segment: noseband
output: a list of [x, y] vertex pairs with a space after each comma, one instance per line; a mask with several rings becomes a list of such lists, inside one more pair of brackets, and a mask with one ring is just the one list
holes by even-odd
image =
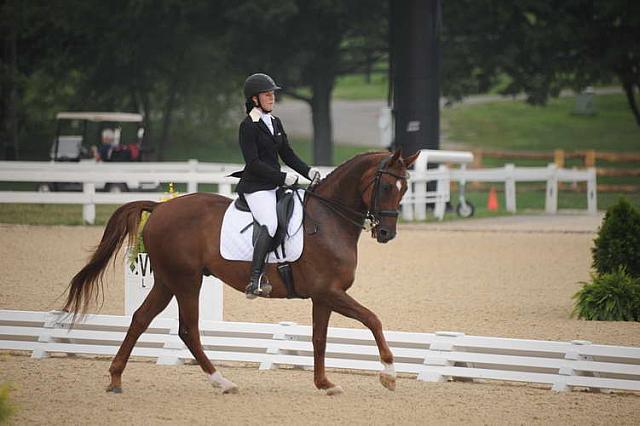
[[[383, 175], [388, 175], [392, 176], [398, 180], [406, 181], [408, 177], [407, 175], [402, 176], [385, 169], [391, 157], [388, 157], [381, 161], [372, 180], [365, 187], [362, 192], [363, 195], [369, 187], [373, 185], [369, 206], [369, 210], [364, 213], [320, 195], [309, 189], [305, 189], [306, 193], [317, 198], [337, 214], [361, 229], [372, 232], [372, 237], [376, 236], [377, 229], [383, 217], [393, 217], [397, 218], [399, 215], [399, 210], [384, 210], [379, 208], [379, 199], [382, 191], [381, 180]], [[346, 215], [351, 214], [356, 220]]]

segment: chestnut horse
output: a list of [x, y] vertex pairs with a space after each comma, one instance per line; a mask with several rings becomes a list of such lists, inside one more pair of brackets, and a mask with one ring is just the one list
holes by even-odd
[[[242, 293], [249, 279], [250, 262], [224, 260], [220, 254], [220, 233], [223, 216], [232, 199], [215, 194], [197, 193], [178, 197], [162, 203], [147, 201], [130, 202], [117, 209], [107, 223], [101, 242], [87, 264], [71, 281], [64, 310], [68, 312], [86, 312], [90, 301], [98, 299], [106, 266], [128, 236], [129, 240], [136, 234], [142, 210], [151, 212], [143, 231], [143, 239], [154, 272], [155, 284], [138, 310], [134, 313], [130, 327], [109, 369], [111, 380], [108, 391], [121, 392], [121, 376], [137, 339], [175, 295], [179, 308], [179, 335], [213, 385], [221, 387], [224, 393], [235, 393], [238, 389], [235, 384], [221, 375], [206, 356], [201, 345], [199, 329], [199, 294], [204, 273], [210, 273]], [[304, 247], [301, 257], [291, 264], [296, 294], [312, 299], [314, 363], [314, 385], [328, 394], [342, 393], [342, 389], [327, 379], [324, 362], [327, 330], [330, 315], [334, 311], [359, 321], [372, 331], [383, 366], [379, 379], [387, 389], [394, 390], [396, 378], [392, 354], [385, 340], [381, 323], [376, 315], [346, 293], [354, 281], [357, 262], [357, 242], [366, 221], [370, 221], [372, 237], [384, 244], [395, 237], [399, 203], [407, 187], [407, 168], [417, 159], [417, 154], [404, 159], [398, 150], [392, 154], [384, 152], [360, 154], [342, 164], [307, 193], [305, 200]], [[273, 286], [270, 298], [286, 298], [287, 292], [274, 264], [268, 264], [264, 272]]]

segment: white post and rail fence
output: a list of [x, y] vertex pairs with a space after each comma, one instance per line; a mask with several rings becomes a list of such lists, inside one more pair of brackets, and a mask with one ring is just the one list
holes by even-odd
[[[0, 191], [0, 203], [71, 204], [83, 205], [83, 220], [91, 224], [95, 222], [95, 205], [100, 204], [120, 204], [136, 200], [160, 200], [167, 195], [160, 192], [101, 192], [96, 189], [105, 187], [105, 182], [124, 184], [129, 188], [137, 188], [144, 184], [177, 183], [186, 184], [188, 193], [196, 192], [200, 184], [216, 184], [216, 192], [233, 198], [232, 189], [237, 180], [228, 176], [231, 172], [243, 168], [238, 164], [204, 163], [193, 160], [185, 162], [147, 163], [102, 163], [0, 162], [0, 182], [27, 182], [33, 184], [33, 191]], [[434, 214], [439, 220], [444, 217], [445, 208], [450, 199], [450, 186], [453, 181], [462, 186], [467, 182], [492, 182], [505, 184], [506, 210], [513, 213], [517, 212], [516, 187], [517, 182], [546, 182], [545, 212], [553, 214], [558, 212], [559, 183], [587, 182], [587, 212], [594, 215], [597, 211], [596, 169], [563, 169], [551, 164], [546, 167], [519, 167], [509, 164], [499, 168], [481, 169], [467, 169], [465, 165], [473, 161], [473, 155], [467, 152], [423, 150], [411, 175], [409, 189], [402, 200], [403, 220], [426, 220], [427, 204], [434, 204]], [[49, 192], [38, 192], [37, 188], [39, 184], [52, 182], [77, 184], [83, 191]], [[333, 168], [321, 168], [326, 175]], [[459, 168], [448, 166], [459, 164]], [[429, 168], [433, 164], [438, 168]]]

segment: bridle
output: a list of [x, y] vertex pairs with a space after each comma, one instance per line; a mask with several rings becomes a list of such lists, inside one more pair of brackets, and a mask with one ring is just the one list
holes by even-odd
[[381, 161], [374, 177], [372, 181], [364, 187], [363, 194], [372, 184], [373, 186], [371, 193], [370, 209], [367, 213], [367, 218], [372, 222], [372, 228], [378, 227], [382, 217], [398, 217], [400, 213], [398, 209], [392, 210], [383, 210], [378, 207], [378, 201], [381, 195], [382, 188], [381, 185], [381, 178], [385, 174], [396, 178], [396, 182], [399, 180], [406, 181], [408, 176], [402, 176], [385, 169], [385, 168], [391, 157], [388, 157]]
[[361, 192], [361, 195], [365, 193], [369, 187], [373, 186], [370, 199], [369, 208], [366, 212], [354, 209], [341, 203], [323, 196], [310, 189], [304, 189], [306, 193], [316, 198], [341, 217], [361, 229], [372, 232], [372, 237], [376, 236], [378, 227], [383, 217], [393, 217], [397, 218], [399, 215], [399, 210], [385, 210], [379, 208], [379, 200], [383, 189], [381, 185], [382, 175], [388, 175], [396, 178], [396, 183], [398, 180], [407, 181], [408, 175], [403, 176], [385, 169], [391, 157], [387, 157], [380, 162], [373, 178], [364, 188]]

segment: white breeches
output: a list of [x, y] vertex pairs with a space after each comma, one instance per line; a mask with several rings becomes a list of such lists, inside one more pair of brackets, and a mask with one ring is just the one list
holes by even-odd
[[269, 235], [273, 237], [277, 229], [276, 198], [276, 189], [271, 190], [266, 190], [249, 193], [245, 193], [244, 196], [255, 219], [259, 224], [267, 227]]

